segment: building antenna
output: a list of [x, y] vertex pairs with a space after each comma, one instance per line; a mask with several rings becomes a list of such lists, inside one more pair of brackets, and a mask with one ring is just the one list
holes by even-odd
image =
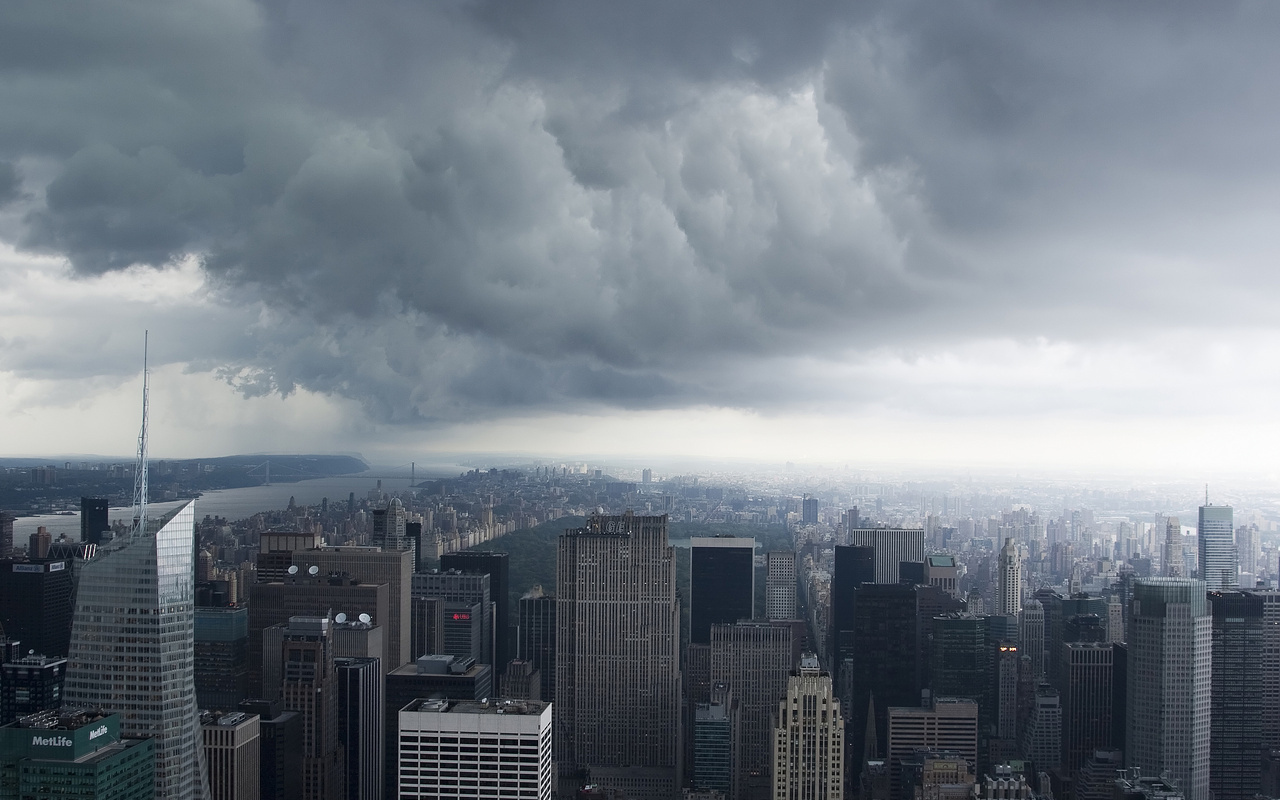
[[1205, 487], [1205, 505], [1208, 506], [1209, 504], [1209, 496], [1208, 485], [1206, 482]]
[[138, 461], [135, 468], [134, 505], [135, 528], [133, 534], [137, 536], [145, 533], [147, 520], [148, 486], [148, 410], [149, 376], [147, 363], [149, 331], [144, 331], [143, 393], [142, 398], [142, 419], [138, 442]]

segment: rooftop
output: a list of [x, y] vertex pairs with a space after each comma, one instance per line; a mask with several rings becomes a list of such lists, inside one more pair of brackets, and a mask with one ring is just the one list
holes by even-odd
[[415, 712], [469, 714], [519, 715], [540, 716], [549, 704], [541, 702], [498, 698], [487, 698], [479, 701], [449, 700], [437, 697], [425, 699], [415, 699], [403, 708], [402, 711]]

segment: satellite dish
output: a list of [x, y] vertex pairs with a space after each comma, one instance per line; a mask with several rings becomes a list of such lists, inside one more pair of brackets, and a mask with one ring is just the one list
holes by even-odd
[[367, 624], [371, 623], [371, 617], [366, 613], [362, 613], [358, 616], [361, 623]]
[[290, 565], [287, 570], [290, 575], [296, 575], [298, 572], [298, 567], [295, 565]]
[[319, 574], [319, 569], [317, 565], [312, 565], [308, 570], [309, 574], [314, 577]]
[[335, 617], [335, 622], [341, 624], [347, 622], [347, 616], [344, 612], [339, 612]]

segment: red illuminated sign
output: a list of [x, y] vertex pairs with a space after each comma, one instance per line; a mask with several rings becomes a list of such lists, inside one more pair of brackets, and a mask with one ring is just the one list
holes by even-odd
[[472, 616], [468, 613], [456, 613], [452, 616], [454, 620], [470, 620]]

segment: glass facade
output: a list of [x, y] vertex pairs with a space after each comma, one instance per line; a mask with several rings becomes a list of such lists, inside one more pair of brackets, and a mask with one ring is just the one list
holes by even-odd
[[114, 541], [83, 567], [72, 630], [64, 698], [67, 703], [95, 706], [120, 714], [123, 735], [155, 738], [155, 796], [164, 800], [204, 800], [208, 797], [194, 681], [194, 572], [193, 567], [194, 503], [189, 503], [163, 519], [149, 522], [146, 532]]

